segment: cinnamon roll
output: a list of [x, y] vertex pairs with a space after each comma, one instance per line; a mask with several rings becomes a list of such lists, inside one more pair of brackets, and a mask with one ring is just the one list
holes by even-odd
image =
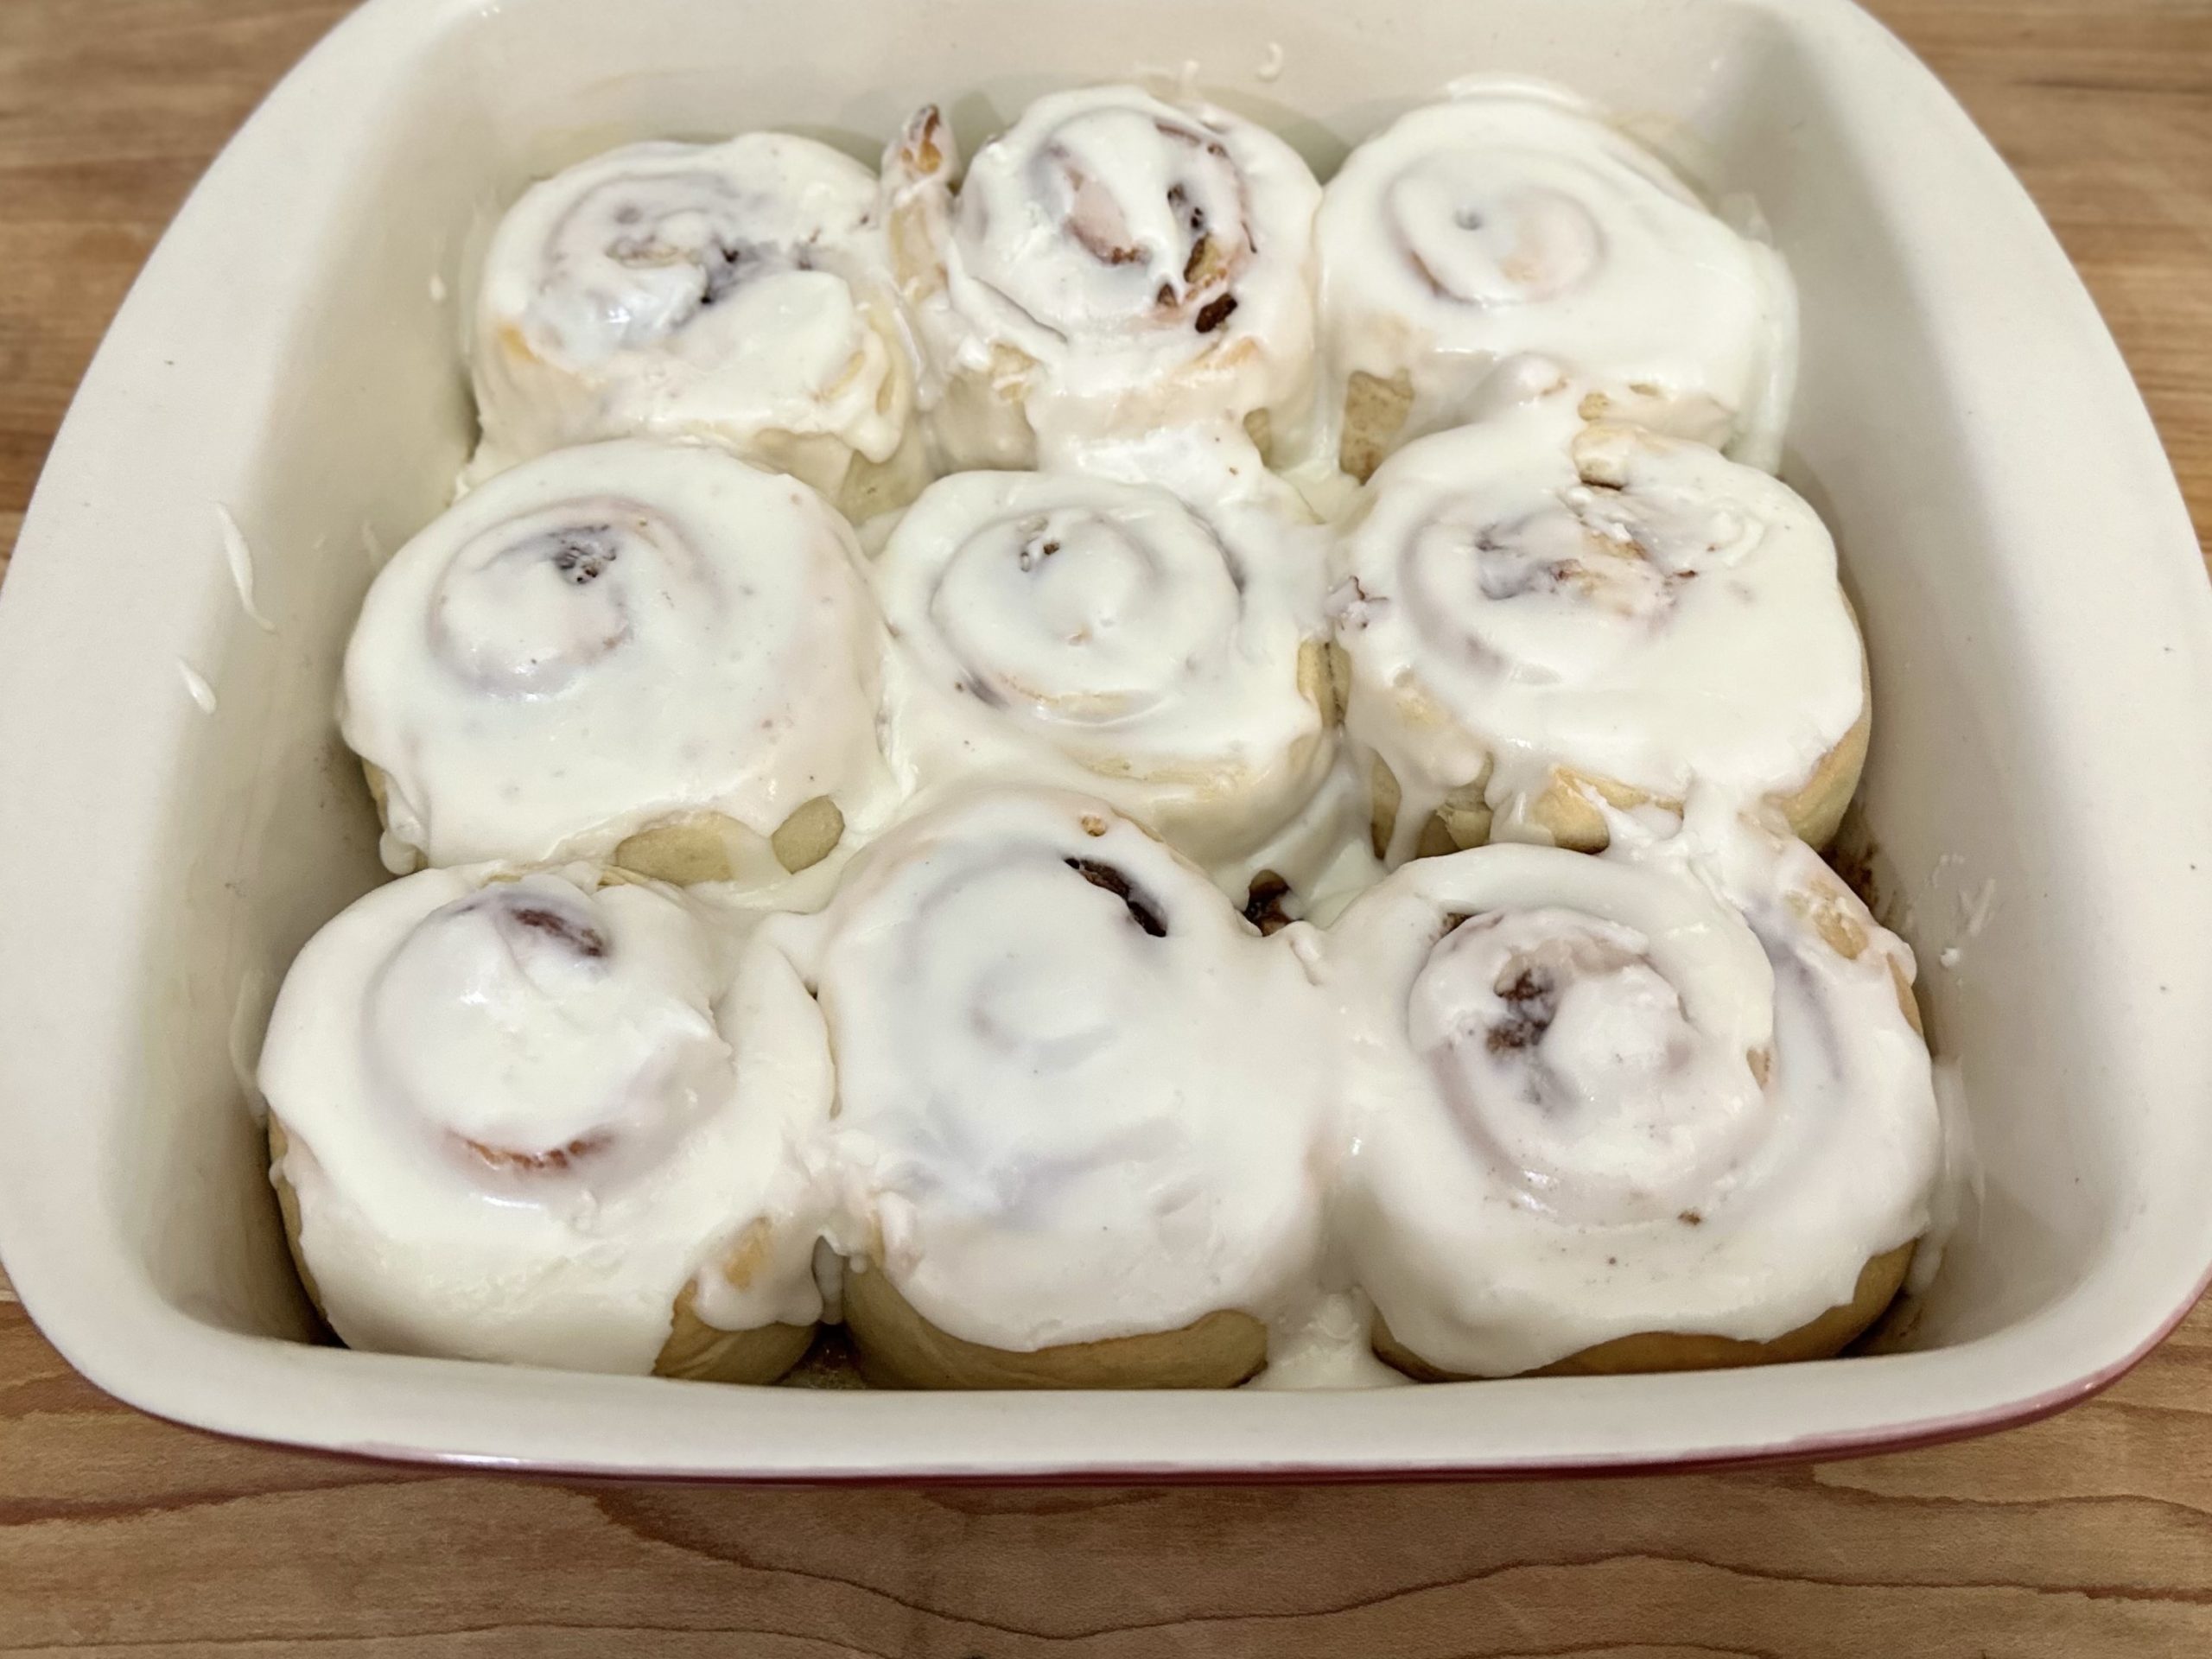
[[1607, 838], [1600, 804], [1679, 805], [1694, 782], [1773, 802], [1805, 840], [1826, 842], [1855, 788], [1866, 750], [1871, 709], [1861, 640], [1838, 581], [1834, 542], [1809, 506], [1782, 483], [1700, 444], [1611, 423], [1583, 426], [1570, 404], [1555, 397], [1410, 446], [1377, 471], [1337, 550], [1331, 608], [1349, 674], [1346, 731], [1370, 756], [1376, 851], [1390, 861], [1481, 843], [1503, 812], [1522, 837], [1593, 850]]
[[870, 573], [894, 643], [886, 681], [890, 750], [901, 768], [923, 784], [987, 776], [1087, 787], [1150, 826], [1194, 861], [1222, 866], [1265, 842], [1314, 795], [1335, 752], [1316, 531], [1227, 504], [1202, 517], [1157, 487], [1065, 474], [967, 473], [933, 484], [898, 523]]
[[1926, 1220], [1941, 1152], [1929, 1060], [1910, 992], [1911, 958], [1802, 842], [1738, 826], [1597, 856], [1503, 843], [1406, 866], [1354, 904], [1331, 937], [1331, 976], [1344, 1023], [1356, 1151], [1343, 1187], [1343, 1222], [1359, 1278], [1377, 1308], [1376, 1351], [1417, 1376], [1494, 1376], [1537, 1370], [1663, 1370], [1833, 1355], [1876, 1317], [1897, 1288]]
[[486, 453], [480, 472], [590, 440], [635, 435], [701, 438], [808, 482], [857, 519], [909, 499], [925, 479], [918, 435], [912, 426], [913, 371], [898, 320], [872, 170], [823, 144], [781, 133], [750, 133], [717, 145], [639, 143], [588, 159], [529, 189], [502, 219], [486, 254], [473, 327], [472, 363]]
[[1771, 469], [1795, 375], [1795, 290], [1779, 256], [1716, 218], [1660, 160], [1564, 94], [1514, 83], [1482, 87], [1411, 111], [1356, 149], [1327, 188], [1317, 219], [1325, 404], [1340, 423], [1335, 454], [1343, 469], [1362, 479], [1402, 442], [1475, 419], [1529, 392], [1567, 385], [1592, 416], [1627, 420], [1726, 447], [1740, 459]]
[[956, 197], [951, 184], [958, 162], [949, 131], [935, 108], [922, 110], [886, 157], [889, 235], [899, 286], [940, 388], [928, 418], [940, 460], [949, 469], [1025, 467], [1088, 441], [1165, 426], [1243, 423], [1264, 448], [1310, 411], [1313, 330], [1312, 219], [1320, 190], [1303, 161], [1272, 133], [1211, 106], [1171, 105], [1128, 86], [1048, 94], [976, 153]]
[[819, 1018], [787, 962], [772, 950], [745, 951], [732, 975], [708, 931], [673, 892], [574, 867], [507, 880], [482, 869], [427, 871], [372, 891], [321, 931], [300, 954], [279, 996], [261, 1061], [275, 1179], [302, 1276], [334, 1330], [351, 1345], [373, 1351], [759, 1382], [780, 1376], [804, 1351], [822, 1307], [810, 1263], [820, 1221], [798, 1151], [827, 1119], [831, 1074]]
[[387, 827], [386, 860], [395, 868], [596, 856], [668, 880], [760, 880], [805, 868], [830, 853], [848, 827], [887, 810], [889, 779], [874, 736], [882, 636], [849, 529], [810, 490], [709, 448], [625, 441], [552, 453], [492, 479], [415, 537], [380, 572], [367, 595], [345, 659], [341, 728], [366, 766]]
[[1265, 1363], [1269, 1317], [1313, 1274], [1330, 1053], [1317, 994], [1287, 940], [1262, 938], [1199, 871], [1102, 800], [1070, 792], [985, 791], [910, 821], [863, 853], [828, 912], [785, 924], [827, 1015], [838, 1084], [832, 1155], [843, 1180], [844, 1316], [873, 1379], [919, 1387], [1228, 1386], [1244, 1381]]

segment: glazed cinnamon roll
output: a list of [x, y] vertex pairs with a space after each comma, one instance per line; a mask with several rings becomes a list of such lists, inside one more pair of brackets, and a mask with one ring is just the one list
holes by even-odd
[[796, 1149], [824, 1122], [831, 1089], [821, 1022], [788, 963], [772, 951], [746, 951], [731, 975], [709, 932], [671, 891], [573, 867], [508, 880], [480, 870], [429, 870], [374, 890], [325, 926], [300, 954], [278, 998], [259, 1071], [270, 1106], [272, 1170], [302, 1276], [332, 1327], [351, 1345], [373, 1351], [759, 1382], [772, 1380], [799, 1358], [822, 1307], [810, 1262], [820, 1222]]
[[1048, 94], [976, 154], [956, 198], [950, 187], [958, 160], [937, 110], [923, 110], [886, 156], [889, 231], [899, 283], [942, 391], [927, 419], [947, 468], [1022, 468], [1088, 441], [1167, 426], [1243, 423], [1262, 447], [1306, 419], [1313, 391], [1312, 217], [1320, 192], [1305, 162], [1273, 134], [1216, 108], [1173, 105], [1128, 86]]
[[1200, 872], [1100, 799], [1037, 790], [982, 793], [911, 821], [864, 852], [827, 912], [787, 925], [828, 1018], [838, 1085], [832, 1154], [843, 1179], [844, 1316], [872, 1378], [918, 1387], [1228, 1386], [1246, 1380], [1266, 1361], [1268, 1319], [1312, 1275], [1318, 1230], [1320, 1124], [1330, 1067], [1317, 994], [1286, 940], [1262, 938]]
[[1263, 843], [1313, 797], [1335, 748], [1316, 531], [1230, 505], [1202, 517], [1162, 489], [1070, 474], [967, 473], [933, 484], [898, 523], [870, 573], [894, 642], [885, 694], [893, 758], [923, 785], [987, 776], [1086, 786], [1154, 829], [1194, 861], [1221, 866]]
[[1702, 445], [1611, 423], [1584, 426], [1566, 400], [1553, 397], [1410, 446], [1377, 471], [1337, 550], [1332, 602], [1338, 639], [1350, 671], [1346, 730], [1370, 757], [1376, 851], [1389, 861], [1482, 843], [1502, 812], [1522, 837], [1593, 850], [1607, 838], [1601, 804], [1679, 805], [1694, 782], [1772, 802], [1807, 841], [1826, 842], [1854, 790], [1866, 751], [1871, 706], [1861, 641], [1837, 577], [1834, 543], [1811, 508], [1782, 483]]
[[1346, 1026], [1356, 1151], [1343, 1190], [1343, 1222], [1360, 1280], [1376, 1306], [1376, 1351], [1417, 1376], [1503, 1376], [1534, 1370], [1662, 1370], [1832, 1355], [1877, 1316], [1898, 1287], [1927, 1216], [1941, 1152], [1929, 1060], [1910, 988], [1911, 958], [1802, 842], [1738, 826], [1728, 833], [1594, 856], [1507, 843], [1408, 865], [1355, 903], [1332, 931], [1331, 978]]
[[1564, 94], [1506, 84], [1414, 110], [1355, 149], [1328, 187], [1317, 218], [1325, 406], [1340, 423], [1335, 450], [1343, 469], [1362, 479], [1402, 442], [1478, 418], [1529, 392], [1567, 385], [1592, 417], [1623, 419], [1722, 446], [1748, 462], [1771, 469], [1796, 371], [1795, 290], [1779, 256], [1717, 219], [1660, 160]]
[[714, 146], [651, 142], [615, 149], [534, 186], [505, 215], [486, 251], [473, 326], [472, 363], [486, 448], [479, 472], [584, 442], [632, 435], [695, 438], [721, 443], [756, 463], [802, 478], [857, 519], [909, 499], [925, 477], [912, 422], [913, 372], [898, 319], [877, 209], [878, 181], [868, 168], [817, 142], [782, 134], [751, 133]]
[[890, 779], [874, 741], [881, 632], [849, 528], [812, 492], [709, 448], [627, 441], [556, 452], [491, 479], [416, 536], [382, 569], [368, 594], [346, 657], [341, 726], [365, 764], [385, 819], [391, 867], [592, 856], [674, 881], [765, 879], [814, 864], [836, 846], [849, 823], [885, 811]]

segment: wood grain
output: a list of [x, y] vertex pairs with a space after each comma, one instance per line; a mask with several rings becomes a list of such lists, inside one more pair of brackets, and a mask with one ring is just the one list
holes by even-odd
[[[84, 1384], [39, 1338], [0, 1281], [0, 1653], [708, 1656], [1137, 1659], [1152, 1655], [1382, 1656], [1951, 1656], [2212, 1654], [2212, 1313], [2204, 1309], [2112, 1393], [2047, 1424], [1975, 1442], [1884, 1459], [1679, 1479], [1458, 1487], [1076, 1491], [741, 1491], [547, 1484], [366, 1466], [225, 1442], [143, 1418]], [[336, 0], [0, 0], [0, 575], [50, 434], [115, 304], [192, 181], [270, 83], [346, 8]], [[2177, 464], [2201, 536], [2212, 524], [2212, 2], [2197, 0], [1886, 0], [1878, 8], [1957, 90], [2043, 205], [2114, 327]]]

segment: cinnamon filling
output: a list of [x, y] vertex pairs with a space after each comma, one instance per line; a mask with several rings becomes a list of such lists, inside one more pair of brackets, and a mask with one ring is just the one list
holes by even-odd
[[1166, 938], [1169, 930], [1166, 920], [1156, 905], [1114, 867], [1096, 861], [1068, 857], [1063, 861], [1090, 884], [1121, 898], [1133, 920], [1151, 938]]
[[1507, 1004], [1510, 1013], [1506, 1021], [1490, 1029], [1486, 1040], [1491, 1052], [1498, 1053], [1531, 1049], [1541, 1044], [1557, 1014], [1559, 987], [1551, 975], [1535, 968], [1523, 967], [1516, 976], [1495, 988], [1497, 995]]
[[502, 1172], [540, 1173], [565, 1171], [576, 1162], [601, 1150], [607, 1143], [607, 1136], [594, 1135], [578, 1138], [564, 1145], [540, 1153], [531, 1154], [493, 1147], [468, 1137], [461, 1137], [464, 1146], [486, 1165]]
[[610, 948], [607, 939], [598, 929], [546, 906], [532, 905], [506, 906], [506, 916], [518, 926], [543, 934], [569, 949], [581, 957], [594, 960], [607, 957]]
[[582, 587], [595, 580], [619, 560], [619, 546], [611, 524], [582, 525], [556, 534], [551, 559], [555, 567], [571, 584]]
[[1243, 912], [1248, 921], [1256, 926], [1263, 936], [1271, 936], [1295, 919], [1283, 908], [1283, 901], [1292, 893], [1287, 881], [1272, 870], [1262, 870], [1254, 876], [1248, 889], [1248, 899]]

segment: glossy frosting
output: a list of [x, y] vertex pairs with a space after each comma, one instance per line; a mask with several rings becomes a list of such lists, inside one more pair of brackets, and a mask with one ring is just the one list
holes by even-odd
[[[501, 881], [480, 869], [429, 870], [373, 890], [320, 931], [294, 964], [273, 1014], [258, 1079], [289, 1143], [281, 1170], [299, 1196], [303, 1252], [333, 1325], [349, 1344], [365, 1349], [645, 1373], [669, 1336], [677, 1297], [691, 1286], [700, 1317], [727, 1330], [814, 1320], [821, 1309], [810, 1265], [819, 1221], [798, 1155], [830, 1108], [830, 1064], [819, 1020], [790, 966], [773, 952], [743, 952], [731, 963], [721, 943], [671, 891], [635, 883], [598, 888], [595, 869], [580, 866]], [[742, 1243], [737, 1283], [721, 1270]]]
[[1263, 410], [1284, 428], [1303, 418], [1311, 399], [1313, 327], [1311, 232], [1319, 188], [1298, 155], [1267, 130], [1206, 105], [1171, 105], [1128, 86], [1047, 94], [977, 152], [955, 198], [952, 141], [934, 110], [923, 111], [887, 158], [894, 261], [934, 378], [925, 392], [931, 431], [950, 467], [1022, 467], [1098, 439], [1177, 423], [1236, 423]]
[[[820, 143], [776, 135], [614, 149], [532, 188], [501, 222], [486, 260], [472, 335], [486, 480], [381, 570], [346, 653], [341, 724], [381, 789], [393, 867], [439, 866], [370, 893], [310, 942], [281, 993], [261, 1065], [317, 1290], [357, 1346], [644, 1372], [668, 1339], [678, 1298], [723, 1330], [818, 1319], [842, 1253], [953, 1338], [1019, 1352], [1173, 1329], [1232, 1309], [1269, 1326], [1268, 1387], [1372, 1386], [1369, 1314], [1438, 1369], [1510, 1375], [1637, 1332], [1773, 1338], [1849, 1298], [1864, 1262], [1923, 1234], [1942, 1150], [1927, 1052], [1902, 1006], [1913, 961], [1805, 847], [1763, 828], [1762, 807], [1805, 786], [1866, 711], [1864, 661], [1827, 530], [1771, 476], [1796, 359], [1794, 294], [1779, 257], [1715, 215], [1657, 159], [1562, 93], [1483, 84], [1408, 114], [1357, 149], [1326, 192], [1281, 139], [1219, 109], [1114, 86], [1044, 96], [961, 168], [943, 118], [921, 111], [874, 175]], [[736, 883], [681, 893], [571, 862], [706, 814], [759, 843]], [[1404, 864], [1434, 809], [1478, 782], [1503, 842], [1541, 838], [1541, 793], [1586, 795], [1613, 840], [1602, 856], [1516, 843]], [[944, 478], [860, 538], [824, 501], [859, 461], [917, 466], [916, 406]], [[1354, 376], [1407, 386], [1395, 452], [1361, 489], [1334, 470]], [[785, 880], [769, 837], [823, 797], [846, 826], [835, 854]], [[1400, 787], [1393, 844], [1367, 849], [1372, 761]], [[1291, 882], [1271, 907], [1245, 885], [1262, 869]], [[1657, 804], [1623, 811], [1591, 779]]]
[[527, 191], [502, 219], [485, 257], [472, 335], [475, 387], [487, 455], [479, 472], [570, 444], [629, 435], [704, 437], [834, 492], [852, 452], [884, 462], [897, 450], [911, 415], [912, 378], [895, 320], [874, 173], [822, 143], [783, 134], [750, 133], [714, 146], [649, 142], [613, 150], [576, 164]]
[[1332, 1063], [1320, 1003], [1299, 957], [1281, 938], [1261, 938], [1201, 873], [1097, 798], [1052, 791], [992, 791], [915, 819], [867, 850], [823, 917], [768, 925], [816, 983], [836, 1054], [838, 1105], [831, 1146], [842, 1190], [840, 1246], [882, 1271], [924, 1319], [965, 1340], [1020, 1351], [1182, 1325], [1224, 1308], [1268, 1317], [1310, 1291], [1318, 1244]]
[[1476, 418], [1532, 391], [1563, 382], [1626, 417], [1722, 445], [1762, 467], [1774, 466], [1796, 365], [1795, 291], [1779, 257], [1714, 216], [1656, 157], [1567, 95], [1518, 83], [1470, 84], [1463, 94], [1414, 110], [1358, 146], [1329, 184], [1317, 219], [1325, 410], [1340, 410], [1351, 375], [1408, 376], [1413, 398], [1401, 441]]
[[1345, 1026], [1356, 1152], [1346, 1171], [1341, 1215], [1359, 1280], [1396, 1338], [1433, 1366], [1471, 1375], [1515, 1374], [1637, 1332], [1689, 1332], [1768, 1340], [1850, 1299], [1863, 1264], [1921, 1233], [1942, 1153], [1928, 1052], [1899, 1004], [1912, 959], [1804, 846], [1730, 823], [1717, 808], [1694, 835], [1661, 836], [1621, 827], [1604, 855], [1505, 843], [1408, 864], [1352, 905], [1329, 938], [1326, 983]]
[[1148, 823], [1196, 861], [1217, 865], [1261, 845], [1294, 817], [1317, 789], [1332, 759], [1315, 533], [1254, 508], [1224, 505], [1202, 517], [1161, 488], [1073, 474], [966, 473], [939, 480], [909, 509], [873, 566], [872, 577], [894, 642], [885, 687], [891, 753], [918, 787], [985, 775], [1087, 787]]
[[489, 480], [413, 538], [378, 575], [346, 654], [342, 720], [346, 741], [385, 778], [388, 862], [408, 868], [417, 851], [434, 864], [605, 855], [632, 831], [677, 816], [710, 810], [766, 838], [802, 804], [825, 795], [839, 804], [850, 827], [887, 811], [888, 778], [874, 739], [881, 634], [849, 529], [810, 490], [706, 448], [625, 441], [550, 454]]
[[1330, 607], [1352, 671], [1345, 725], [1353, 740], [1387, 761], [1405, 792], [1392, 855], [1406, 857], [1429, 813], [1448, 791], [1485, 778], [1489, 803], [1509, 814], [1562, 767], [1677, 802], [1700, 780], [1750, 799], [1797, 790], [1860, 718], [1867, 696], [1858, 633], [1837, 579], [1834, 542], [1811, 508], [1785, 486], [1705, 446], [1613, 423], [1585, 426], [1567, 400], [1554, 396], [1408, 446], [1376, 472], [1336, 550]]

